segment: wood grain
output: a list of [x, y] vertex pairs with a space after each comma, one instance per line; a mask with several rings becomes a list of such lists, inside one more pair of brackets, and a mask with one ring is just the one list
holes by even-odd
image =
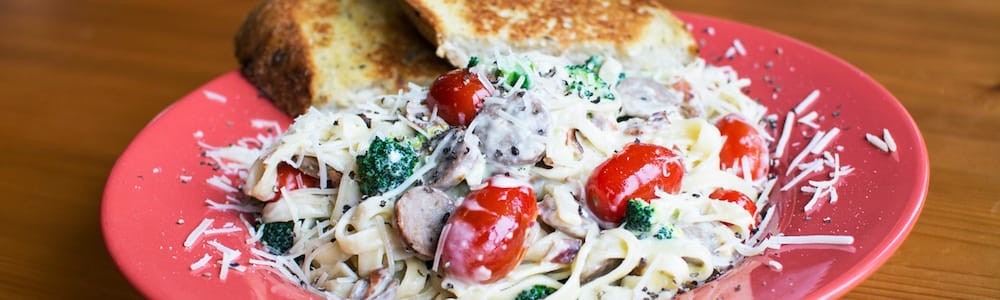
[[[159, 111], [203, 82], [237, 67], [232, 55], [232, 36], [240, 21], [255, 1], [218, 0], [210, 1], [89, 0], [79, 1], [28, 0], [0, 0], [0, 120], [2, 145], [0, 149], [0, 186], [10, 193], [0, 203], [0, 298], [92, 299], [140, 297], [120, 275], [105, 250], [99, 228], [99, 205], [104, 182], [115, 160], [134, 135]], [[926, 139], [932, 165], [930, 193], [919, 223], [901, 248], [880, 270], [849, 294], [846, 298], [1000, 298], [1000, 196], [1000, 160], [996, 156], [1000, 151], [1000, 1], [972, 0], [932, 1], [782, 1], [705, 2], [701, 1], [667, 2], [676, 9], [726, 18], [774, 30], [818, 46], [858, 66], [892, 91], [917, 121]]]

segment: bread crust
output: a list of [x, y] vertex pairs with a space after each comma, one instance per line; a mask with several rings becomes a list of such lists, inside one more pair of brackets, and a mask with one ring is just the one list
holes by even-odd
[[293, 13], [297, 6], [301, 4], [302, 0], [281, 0], [279, 1], [264, 1], [250, 12], [235, 35], [235, 54], [240, 66], [241, 74], [254, 85], [280, 109], [293, 116], [304, 113], [311, 104], [314, 93], [311, 85], [314, 75], [312, 71], [315, 67], [310, 60], [309, 48], [301, 29], [294, 18]]
[[242, 74], [279, 108], [293, 116], [303, 113], [311, 106], [325, 106], [346, 107], [361, 101], [370, 101], [378, 94], [392, 94], [412, 82], [424, 85], [451, 68], [433, 54], [433, 47], [422, 39], [406, 18], [396, 0], [265, 0], [250, 12], [235, 36], [235, 53]]
[[575, 59], [592, 55], [614, 55], [627, 66], [631, 63], [639, 70], [642, 64], [649, 61], [649, 56], [669, 56], [681, 63], [688, 63], [697, 56], [698, 46], [682, 21], [673, 16], [660, 0], [634, 0], [628, 1], [606, 0], [577, 1], [565, 0], [480, 0], [400, 0], [408, 6], [407, 13], [424, 35], [438, 47], [437, 54], [448, 59], [454, 65], [461, 65], [468, 56], [508, 47], [516, 51], [536, 51]]

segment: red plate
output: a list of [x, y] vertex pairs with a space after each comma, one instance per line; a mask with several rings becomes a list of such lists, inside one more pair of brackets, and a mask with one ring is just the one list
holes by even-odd
[[[809, 195], [793, 191], [775, 193], [780, 229], [787, 235], [832, 234], [855, 236], [855, 245], [838, 247], [788, 246], [745, 261], [722, 277], [692, 293], [699, 298], [714, 298], [718, 295], [761, 298], [807, 298], [841, 296], [877, 269], [898, 247], [917, 221], [928, 187], [928, 160], [924, 142], [913, 120], [893, 96], [870, 77], [848, 63], [802, 42], [762, 29], [698, 15], [681, 13], [681, 18], [689, 22], [697, 40], [706, 42], [700, 55], [710, 62], [734, 66], [741, 76], [754, 81], [748, 93], [781, 117], [816, 88], [822, 95], [811, 108], [823, 117], [818, 122], [824, 129], [836, 126], [844, 130], [833, 144], [842, 146], [842, 163], [858, 169], [843, 180], [838, 204], [823, 204], [807, 217], [802, 211]], [[209, 252], [219, 259], [220, 255], [202, 242], [189, 249], [182, 246], [183, 241], [205, 216], [216, 219], [214, 228], [226, 222], [240, 223], [237, 215], [208, 211], [205, 199], [225, 200], [225, 193], [206, 185], [205, 180], [218, 172], [205, 165], [195, 135], [200, 131], [206, 144], [223, 145], [264, 131], [250, 126], [253, 119], [277, 120], [285, 127], [290, 120], [265, 100], [234, 71], [212, 81], [170, 106], [150, 122], [123, 153], [107, 181], [102, 208], [102, 226], [108, 249], [124, 274], [142, 293], [151, 298], [189, 299], [198, 298], [301, 298], [305, 293], [262, 268], [251, 268], [244, 272], [231, 272], [227, 280], [219, 281], [217, 265], [190, 272], [189, 266]], [[864, 141], [864, 133], [880, 135], [883, 128], [890, 130], [900, 150], [890, 156]], [[244, 252], [239, 262], [245, 266], [249, 252], [241, 235], [209, 237]], [[791, 148], [781, 161], [785, 166], [807, 141], [798, 133], [790, 141]], [[732, 59], [723, 57], [736, 37], [741, 41], [747, 55], [736, 54]], [[784, 266], [780, 272], [765, 265], [772, 258]], [[226, 97], [225, 103], [208, 97], [213, 92]], [[795, 131], [813, 131], [799, 124]], [[781, 177], [779, 186], [791, 178]]]

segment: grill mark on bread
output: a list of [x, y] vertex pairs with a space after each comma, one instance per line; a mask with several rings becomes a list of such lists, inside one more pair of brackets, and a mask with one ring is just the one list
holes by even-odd
[[[580, 40], [598, 39], [620, 43], [629, 43], [639, 35], [651, 16], [641, 9], [651, 7], [660, 7], [655, 1], [636, 0], [625, 3], [618, 1], [543, 1], [521, 0], [489, 0], [481, 1], [469, 7], [463, 16], [468, 22], [474, 25], [474, 30], [480, 34], [492, 34], [500, 29], [495, 25], [500, 24], [508, 31], [508, 37], [514, 41], [541, 38], [552, 40], [564, 45]], [[509, 14], [527, 13], [531, 16], [526, 18], [511, 18]], [[592, 24], [586, 30], [582, 30], [573, 24]]]

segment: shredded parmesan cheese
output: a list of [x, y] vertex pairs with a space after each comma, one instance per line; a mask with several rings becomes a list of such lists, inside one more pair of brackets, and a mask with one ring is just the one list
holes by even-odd
[[225, 104], [227, 102], [227, 98], [223, 95], [212, 91], [207, 90], [203, 90], [203, 93], [206, 98], [210, 100]]
[[197, 240], [204, 232], [215, 220], [207, 218], [202, 220], [202, 222], [191, 232], [183, 243], [184, 247], [189, 248], [194, 245]]
[[788, 112], [785, 119], [781, 135], [777, 144], [775, 152], [775, 157], [779, 158], [783, 155], [789, 139], [793, 125], [795, 122], [796, 116], [794, 112]]
[[877, 136], [870, 134], [866, 133], [865, 137], [868, 142], [884, 152], [889, 152], [889, 146], [881, 139]]
[[817, 100], [820, 95], [820, 91], [818, 90], [814, 90], [796, 106], [792, 111], [800, 115], [805, 109], [808, 109], [813, 103], [813, 102]]
[[892, 152], [896, 152], [897, 150], [897, 146], [893, 138], [888, 129], [883, 128], [883, 138], [887, 146], [888, 150]]
[[190, 270], [194, 271], [200, 269], [206, 265], [213, 257], [209, 254], [204, 254], [204, 256], [200, 259], [189, 266]]

